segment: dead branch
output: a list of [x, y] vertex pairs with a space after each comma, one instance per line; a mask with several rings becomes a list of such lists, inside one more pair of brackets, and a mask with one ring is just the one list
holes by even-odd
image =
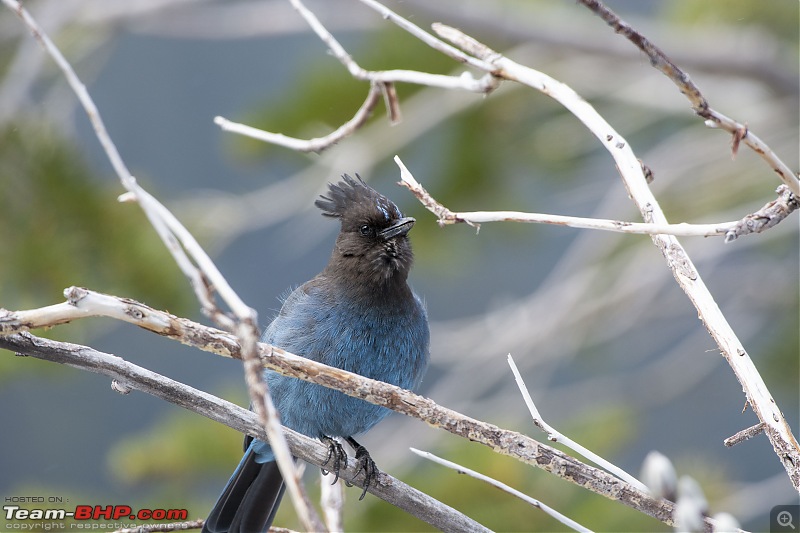
[[[259, 343], [258, 348], [264, 368], [341, 391], [352, 396], [421, 420], [431, 426], [488, 446], [495, 451], [541, 469], [591, 491], [634, 508], [667, 524], [672, 524], [673, 504], [669, 501], [657, 499], [604, 471], [586, 464], [530, 437], [468, 417], [404, 389], [306, 359], [271, 345]], [[68, 302], [33, 310], [13, 312], [6, 311], [0, 315], [0, 343], [4, 343], [3, 336], [14, 336], [34, 328], [46, 327], [92, 316], [104, 316], [125, 321], [196, 348], [231, 358], [241, 358], [241, 345], [234, 335], [156, 310], [135, 301], [73, 287], [66, 290]], [[113, 376], [125, 386], [128, 381], [124, 376]]]
[[689, 100], [695, 113], [706, 120], [706, 126], [720, 128], [732, 134], [734, 139], [733, 149], [734, 155], [739, 143], [743, 142], [757, 153], [773, 170], [795, 195], [800, 196], [800, 182], [794, 172], [771, 150], [769, 146], [742, 124], [712, 109], [707, 100], [698, 87], [683, 70], [673, 63], [662, 50], [643, 35], [621, 19], [599, 0], [578, 0], [584, 5], [601, 18], [618, 33], [624, 36], [648, 56], [653, 66], [669, 78]]
[[[134, 364], [114, 355], [101, 352], [86, 346], [49, 340], [23, 332], [18, 334], [0, 335], [0, 347], [13, 351], [18, 354], [58, 363], [107, 376], [129, 389], [135, 389], [167, 401], [241, 432], [263, 440], [270, 439], [258, 417], [253, 412]], [[444, 531], [489, 531], [475, 521], [393, 477], [381, 471], [377, 482], [370, 483], [369, 492]], [[283, 427], [285, 437], [293, 454], [312, 464], [322, 467], [328, 459], [328, 449], [322, 443]], [[350, 459], [346, 468], [342, 468], [340, 475], [363, 488], [363, 473], [358, 473], [358, 462]]]

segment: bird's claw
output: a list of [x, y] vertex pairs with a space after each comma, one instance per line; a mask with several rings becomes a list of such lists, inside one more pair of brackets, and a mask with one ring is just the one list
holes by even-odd
[[356, 449], [355, 457], [358, 463], [358, 468], [354, 475], [354, 479], [360, 472], [364, 472], [365, 479], [362, 493], [359, 498], [359, 501], [364, 498], [371, 484], [377, 477], [380, 472], [368, 451], [364, 447], [359, 445]]
[[347, 455], [343, 447], [339, 441], [329, 437], [323, 437], [321, 440], [328, 445], [328, 455], [323, 465], [327, 465], [331, 464], [331, 470], [322, 469], [323, 474], [326, 475], [331, 471], [336, 475], [332, 483], [335, 484], [338, 480], [341, 467], [347, 468]]

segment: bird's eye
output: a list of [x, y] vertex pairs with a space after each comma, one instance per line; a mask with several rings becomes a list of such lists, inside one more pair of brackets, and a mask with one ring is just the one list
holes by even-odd
[[370, 226], [365, 224], [365, 225], [360, 226], [359, 230], [362, 236], [367, 236], [371, 234], [371, 228]]

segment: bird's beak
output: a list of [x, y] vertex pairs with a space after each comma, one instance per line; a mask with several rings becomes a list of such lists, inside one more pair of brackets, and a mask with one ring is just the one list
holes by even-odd
[[416, 221], [413, 217], [405, 217], [398, 220], [391, 226], [379, 232], [378, 235], [382, 240], [389, 240], [396, 237], [406, 235], [413, 226]]

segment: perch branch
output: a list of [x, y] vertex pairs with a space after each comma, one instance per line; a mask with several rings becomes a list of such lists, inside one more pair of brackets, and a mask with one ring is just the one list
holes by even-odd
[[[267, 441], [269, 437], [256, 414], [246, 409], [136, 365], [116, 356], [98, 351], [89, 347], [36, 337], [28, 333], [0, 336], [0, 347], [14, 351], [19, 354], [62, 364], [107, 376], [131, 389], [135, 389], [167, 401], [256, 438]], [[369, 492], [444, 531], [489, 531], [484, 527], [460, 513], [397, 479], [381, 472], [377, 481], [370, 483]], [[285, 437], [295, 455], [310, 463], [320, 467], [327, 461], [328, 453], [327, 447], [322, 443], [283, 427]], [[350, 459], [340, 474], [362, 488], [365, 476], [358, 469], [358, 462]]]
[[[438, 405], [431, 400], [395, 386], [377, 381], [292, 354], [274, 346], [260, 343], [258, 347], [263, 367], [286, 375], [325, 386], [421, 420], [432, 426], [485, 445], [495, 451], [546, 471], [591, 491], [617, 501], [671, 525], [674, 503], [658, 499], [602, 470], [591, 466], [527, 436], [474, 419]], [[13, 335], [35, 328], [52, 326], [91, 316], [105, 316], [122, 320], [188, 345], [226, 357], [241, 359], [241, 347], [235, 335], [157, 310], [135, 301], [98, 293], [85, 289], [71, 288], [66, 290], [68, 302], [30, 311], [6, 311], [0, 314], [0, 344], [4, 335]], [[126, 382], [123, 376], [120, 381], [124, 386]]]

